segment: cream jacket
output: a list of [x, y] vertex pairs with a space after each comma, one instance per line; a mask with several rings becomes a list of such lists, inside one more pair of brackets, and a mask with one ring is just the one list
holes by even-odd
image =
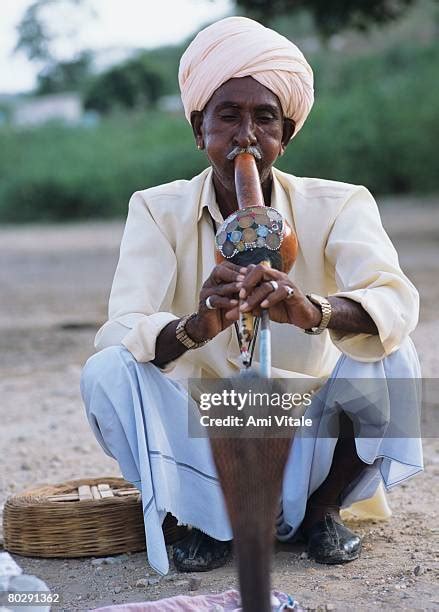
[[[347, 297], [360, 303], [376, 323], [380, 335], [346, 334], [329, 331], [313, 337], [292, 325], [272, 323], [272, 351], [273, 377], [310, 377], [310, 382], [325, 379], [331, 372], [341, 352], [361, 361], [377, 361], [396, 350], [417, 324], [419, 301], [417, 290], [400, 269], [397, 253], [382, 226], [375, 200], [364, 187], [314, 178], [299, 178], [273, 169], [273, 189], [271, 205], [283, 214], [295, 230], [299, 244], [299, 254], [289, 276], [304, 292]], [[214, 232], [210, 216], [219, 224], [224, 220], [216, 202], [211, 169], [207, 169], [190, 181], [182, 180], [137, 192], [132, 196], [109, 302], [109, 320], [98, 332], [94, 343], [98, 350], [121, 342], [140, 363], [154, 360], [156, 339], [161, 330], [172, 320], [197, 310], [199, 291], [215, 264]], [[177, 379], [233, 376], [239, 371], [239, 348], [233, 325], [202, 348], [189, 351], [163, 370], [170, 376]]]

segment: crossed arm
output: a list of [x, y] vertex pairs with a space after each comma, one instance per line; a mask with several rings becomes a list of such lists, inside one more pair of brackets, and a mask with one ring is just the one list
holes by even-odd
[[[201, 289], [197, 316], [187, 322], [186, 332], [196, 342], [212, 338], [238, 320], [240, 311], [251, 312], [256, 315], [260, 314], [261, 308], [268, 308], [271, 320], [286, 324], [291, 324], [304, 329], [319, 326], [322, 314], [318, 306], [314, 305], [297, 286], [293, 284], [285, 273], [259, 265], [242, 268], [229, 262], [224, 262], [215, 267]], [[347, 298], [333, 296], [328, 298], [332, 308], [332, 313], [328, 328], [347, 333], [358, 333], [377, 334], [378, 330], [373, 320], [360, 304]], [[187, 349], [176, 339], [176, 328], [178, 324], [177, 320], [171, 322], [161, 331], [156, 342], [156, 355], [153, 364], [162, 367], [181, 356]], [[215, 306], [215, 310], [207, 309], [205, 302], [209, 295], [211, 304]], [[276, 280], [279, 289], [274, 290], [269, 280]], [[286, 286], [294, 289], [294, 294], [290, 298]]]

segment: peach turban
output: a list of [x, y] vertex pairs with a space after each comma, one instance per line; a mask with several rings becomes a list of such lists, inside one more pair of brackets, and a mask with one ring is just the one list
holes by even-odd
[[212, 24], [198, 33], [181, 58], [179, 72], [179, 81], [186, 118], [190, 121], [191, 111], [202, 110], [216, 90], [229, 79], [250, 76], [273, 92], [278, 98], [285, 116], [294, 120], [296, 124], [295, 134], [300, 130], [310, 111], [314, 101], [313, 84], [313, 72], [301, 51], [285, 37], [253, 20], [242, 17], [229, 17]]

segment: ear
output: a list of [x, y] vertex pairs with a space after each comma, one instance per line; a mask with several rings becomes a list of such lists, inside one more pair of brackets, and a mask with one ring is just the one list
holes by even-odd
[[294, 134], [296, 125], [293, 119], [283, 117], [283, 128], [281, 144], [280, 151], [279, 155], [283, 155], [283, 154], [291, 139]]
[[191, 124], [196, 144], [199, 149], [204, 149], [203, 126], [203, 111], [192, 111], [190, 117]]

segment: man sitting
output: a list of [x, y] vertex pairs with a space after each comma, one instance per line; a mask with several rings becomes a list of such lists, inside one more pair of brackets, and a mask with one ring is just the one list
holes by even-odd
[[[211, 166], [190, 181], [181, 180], [135, 193], [132, 197], [109, 303], [109, 319], [95, 337], [99, 352], [88, 361], [83, 373], [82, 392], [91, 426], [104, 451], [116, 459], [125, 478], [141, 488], [149, 562], [159, 572], [166, 573], [169, 567], [161, 526], [167, 511], [193, 528], [174, 551], [174, 562], [180, 571], [204, 571], [221, 565], [229, 558], [231, 533], [207, 438], [189, 438], [186, 417], [191, 404], [184, 383], [189, 377], [231, 378], [239, 372], [239, 345], [232, 325], [241, 312], [268, 308], [272, 324], [273, 376], [283, 378], [305, 377], [317, 387], [327, 378], [419, 378], [419, 362], [409, 335], [418, 318], [418, 293], [399, 267], [397, 254], [383, 228], [374, 199], [364, 187], [314, 178], [299, 178], [272, 167], [301, 128], [313, 104], [313, 72], [298, 47], [280, 35], [247, 18], [231, 17], [209, 26], [198, 34], [181, 59], [179, 79], [186, 116], [191, 124], [197, 147], [205, 152]], [[340, 438], [294, 439], [285, 473], [277, 537], [287, 542], [300, 531], [306, 539], [310, 556], [323, 563], [342, 563], [359, 557], [361, 539], [342, 524], [339, 508], [373, 496], [382, 480], [388, 488], [423, 469], [420, 440], [391, 439], [383, 432], [374, 438], [355, 438], [352, 423], [357, 403], [329, 402], [329, 382], [319, 391], [319, 400], [328, 411], [340, 406]], [[241, 268], [229, 262], [215, 265], [215, 230], [237, 207], [233, 164], [228, 155], [235, 148], [256, 147], [261, 158], [257, 163], [266, 206], [279, 210], [298, 234], [299, 254], [289, 275], [260, 265]]]

